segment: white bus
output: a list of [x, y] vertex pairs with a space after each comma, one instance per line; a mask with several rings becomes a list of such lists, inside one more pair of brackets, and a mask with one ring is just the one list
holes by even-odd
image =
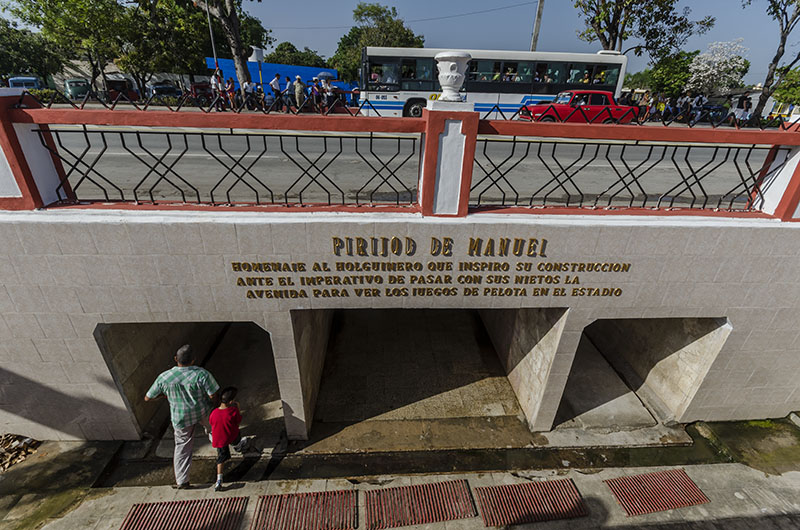
[[[498, 118], [497, 107], [508, 117], [517, 112], [522, 105], [552, 100], [559, 92], [570, 89], [587, 88], [610, 91], [619, 98], [628, 58], [614, 51], [601, 51], [596, 54], [483, 50], [466, 50], [471, 56], [467, 76], [462, 91], [467, 102], [474, 102], [476, 110], [484, 115], [491, 111], [490, 118]], [[386, 116], [421, 116], [428, 99], [435, 99], [441, 91], [437, 78], [435, 55], [445, 49], [414, 48], [365, 47], [363, 51], [360, 83], [362, 100], [370, 101], [362, 109], [367, 114]]]

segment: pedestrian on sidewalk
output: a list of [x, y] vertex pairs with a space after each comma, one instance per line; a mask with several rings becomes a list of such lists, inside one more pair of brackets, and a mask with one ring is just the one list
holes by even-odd
[[209, 420], [212, 431], [212, 445], [217, 451], [217, 473], [214, 491], [221, 491], [223, 479], [224, 463], [230, 459], [231, 455], [229, 446], [233, 445], [235, 451], [243, 453], [248, 441], [240, 435], [239, 426], [242, 420], [238, 402], [235, 401], [238, 391], [235, 387], [226, 387], [220, 394], [221, 404], [210, 413]]
[[281, 111], [283, 108], [282, 91], [280, 85], [280, 74], [276, 73], [274, 78], [270, 82], [269, 84], [273, 92], [274, 102], [276, 111]]
[[301, 75], [296, 75], [294, 86], [294, 91], [297, 111], [299, 112], [304, 103], [306, 98], [305, 94], [306, 86], [302, 81]]
[[285, 76], [285, 89], [283, 93], [285, 105], [286, 105], [285, 112], [290, 114], [293, 103], [294, 91], [293, 84], [289, 76]]
[[192, 347], [187, 344], [179, 348], [174, 358], [176, 366], [160, 374], [145, 395], [145, 401], [151, 401], [164, 397], [169, 401], [171, 420], [174, 431], [174, 471], [177, 489], [185, 489], [189, 487], [189, 473], [191, 465], [194, 432], [197, 426], [202, 426], [206, 432], [210, 432], [208, 417], [216, 401], [219, 385], [211, 374], [202, 367], [195, 366], [195, 357]]

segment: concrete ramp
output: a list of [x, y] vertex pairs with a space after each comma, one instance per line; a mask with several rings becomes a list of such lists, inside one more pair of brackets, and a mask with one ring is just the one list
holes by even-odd
[[578, 428], [598, 431], [610, 431], [633, 430], [656, 425], [655, 420], [637, 396], [617, 374], [588, 338], [584, 334], [579, 344], [555, 422], [556, 428]]

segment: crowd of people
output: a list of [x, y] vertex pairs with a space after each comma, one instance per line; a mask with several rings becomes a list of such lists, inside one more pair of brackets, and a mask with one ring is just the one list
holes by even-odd
[[709, 117], [716, 122], [746, 122], [752, 118], [752, 99], [748, 90], [735, 98], [729, 94], [720, 105], [709, 108], [709, 99], [702, 93], [685, 92], [678, 97], [670, 97], [662, 94], [646, 91], [638, 101], [634, 101], [632, 91], [625, 94], [620, 102], [623, 106], [639, 106], [639, 122], [654, 120], [674, 120], [694, 123]]
[[237, 109], [244, 105], [250, 110], [259, 109], [290, 113], [293, 108], [298, 112], [303, 110], [327, 112], [341, 96], [341, 92], [327, 79], [315, 77], [309, 82], [305, 83], [300, 75], [296, 75], [294, 81], [287, 75], [282, 82], [280, 73], [276, 73], [273, 79], [265, 86], [260, 83], [248, 81], [243, 84], [241, 93], [236, 87], [235, 81], [231, 76], [225, 83], [218, 69], [211, 77], [211, 89], [217, 111], [224, 111], [229, 108]]

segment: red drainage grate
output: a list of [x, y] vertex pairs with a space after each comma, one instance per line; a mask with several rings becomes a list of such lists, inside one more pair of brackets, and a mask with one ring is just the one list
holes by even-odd
[[579, 492], [570, 478], [557, 480], [510, 485], [485, 487], [477, 487], [476, 491], [481, 509], [481, 515], [486, 526], [501, 526], [573, 518], [586, 516], [587, 512]]
[[366, 526], [368, 530], [374, 530], [420, 524], [432, 523], [449, 520], [469, 518], [477, 515], [468, 484], [466, 480], [452, 481], [367, 491], [365, 503], [366, 515]]
[[250, 530], [348, 530], [358, 528], [357, 492], [353, 490], [339, 490], [335, 491], [260, 496]]
[[683, 469], [671, 469], [669, 470], [607, 480], [605, 481], [628, 516], [645, 514], [706, 503], [710, 501], [688, 476]]
[[123, 522], [120, 530], [237, 530], [241, 524], [248, 501], [247, 497], [231, 497], [229, 498], [207, 499], [134, 504]]

